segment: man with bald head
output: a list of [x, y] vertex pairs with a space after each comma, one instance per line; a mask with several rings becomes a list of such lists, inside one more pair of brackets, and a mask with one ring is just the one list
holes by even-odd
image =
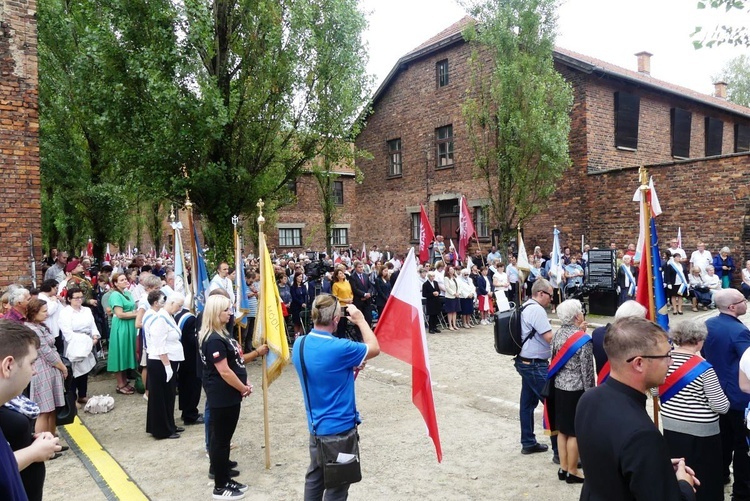
[[629, 317], [617, 320], [609, 327], [604, 339], [604, 347], [611, 366], [610, 377], [601, 385], [584, 393], [577, 406], [575, 428], [582, 462], [585, 466], [585, 478], [580, 500], [695, 500], [694, 485], [698, 485], [690, 468], [686, 466], [683, 459], [670, 459], [667, 444], [645, 410], [647, 389], [663, 384], [671, 361], [671, 348], [667, 334], [658, 325], [643, 318]]
[[742, 293], [735, 289], [720, 289], [713, 296], [719, 315], [706, 321], [708, 332], [702, 352], [707, 361], [713, 365], [722, 388], [730, 403], [730, 409], [727, 414], [720, 416], [720, 428], [722, 443], [724, 481], [729, 481], [729, 466], [733, 463], [734, 482], [731, 495], [734, 500], [750, 500], [750, 459], [744, 423], [744, 411], [750, 401], [750, 395], [742, 391], [739, 386], [739, 363], [742, 356], [750, 346], [750, 331], [738, 318], [747, 312], [747, 303]]

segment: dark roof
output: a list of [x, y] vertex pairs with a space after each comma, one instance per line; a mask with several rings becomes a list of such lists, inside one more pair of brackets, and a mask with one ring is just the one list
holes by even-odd
[[[671, 94], [694, 101], [735, 114], [750, 118], [750, 108], [745, 107], [711, 95], [705, 94], [661, 80], [654, 78], [649, 75], [626, 69], [601, 60], [559, 47], [555, 47], [553, 54], [555, 61], [587, 73], [596, 73]], [[400, 58], [376, 91], [372, 99], [373, 104], [377, 102], [399, 72], [407, 67], [410, 62], [427, 56], [453, 45], [464, 42], [462, 34], [463, 29], [475, 21], [470, 15], [465, 17], [443, 30]]]

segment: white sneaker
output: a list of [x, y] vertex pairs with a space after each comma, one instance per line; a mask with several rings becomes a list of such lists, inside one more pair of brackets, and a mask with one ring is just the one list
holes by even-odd
[[212, 498], [219, 500], [237, 500], [245, 498], [245, 493], [229, 488], [229, 486], [224, 486], [226, 487], [218, 489], [214, 488]]
[[239, 483], [233, 480], [230, 480], [226, 485], [226, 487], [231, 489], [242, 493], [246, 492], [249, 488], [249, 486], [248, 485]]

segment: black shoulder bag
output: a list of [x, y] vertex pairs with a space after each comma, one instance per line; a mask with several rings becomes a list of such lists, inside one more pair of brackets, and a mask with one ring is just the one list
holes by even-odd
[[[308, 388], [307, 373], [304, 357], [304, 344], [308, 335], [304, 335], [300, 341], [300, 359], [303, 380], [317, 451], [318, 464], [323, 470], [324, 485], [326, 489], [334, 488], [353, 483], [359, 482], [362, 478], [361, 473], [359, 449], [359, 437], [356, 425], [349, 431], [334, 435], [317, 435], [315, 422]], [[338, 457], [340, 453], [352, 456], [340, 461]]]

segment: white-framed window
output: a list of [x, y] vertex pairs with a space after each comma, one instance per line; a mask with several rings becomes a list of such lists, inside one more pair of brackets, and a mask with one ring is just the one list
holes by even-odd
[[489, 237], [488, 222], [488, 206], [476, 206], [474, 212], [474, 224], [478, 239], [479, 238]]
[[348, 245], [348, 228], [343, 227], [339, 228], [333, 228], [332, 231], [331, 238], [332, 242], [331, 242], [333, 246], [344, 246]]
[[410, 214], [411, 218], [411, 241], [416, 242], [420, 241], [421, 221], [421, 215], [418, 211]]
[[402, 163], [401, 142], [401, 138], [391, 140], [387, 141], [389, 158], [389, 163], [388, 176], [391, 177], [402, 176]]
[[452, 125], [448, 125], [436, 129], [437, 159], [437, 168], [448, 168], [453, 167], [454, 161], [454, 149]]
[[344, 192], [343, 181], [333, 181], [332, 186], [331, 194], [333, 198], [336, 205], [344, 205]]
[[301, 247], [302, 235], [301, 228], [278, 228], [279, 242], [279, 247]]

